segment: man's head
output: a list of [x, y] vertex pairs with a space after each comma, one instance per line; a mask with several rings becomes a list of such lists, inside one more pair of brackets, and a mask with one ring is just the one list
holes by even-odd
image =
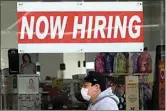
[[97, 99], [96, 98], [98, 95], [99, 94], [106, 89], [106, 81], [105, 77], [101, 75], [102, 74], [97, 72], [91, 71], [90, 71], [84, 79], [84, 83], [82, 89], [81, 88], [81, 93], [84, 99], [88, 101], [93, 99]]

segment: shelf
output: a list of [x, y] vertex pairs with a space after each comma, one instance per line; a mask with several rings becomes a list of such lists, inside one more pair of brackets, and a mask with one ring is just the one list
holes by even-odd
[[153, 74], [151, 73], [135, 73], [132, 75], [137, 76], [148, 76]]
[[104, 76], [129, 76], [131, 74], [127, 73], [111, 73], [107, 74], [104, 74]]
[[129, 76], [131, 74], [129, 73], [110, 73], [110, 77], [111, 75], [114, 76]]
[[47, 91], [43, 91], [39, 93], [45, 94], [49, 94], [49, 92]]
[[104, 74], [104, 76], [149, 76], [153, 74], [151, 73], [136, 73], [132, 74], [128, 73], [110, 73], [108, 74]]
[[40, 83], [52, 83], [52, 80], [45, 80]]

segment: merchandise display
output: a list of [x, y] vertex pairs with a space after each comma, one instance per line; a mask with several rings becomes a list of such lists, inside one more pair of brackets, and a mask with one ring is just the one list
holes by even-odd
[[6, 78], [8, 78], [8, 85], [7, 92], [9, 95], [8, 97], [7, 95], [8, 105], [9, 109], [18, 110], [40, 110], [41, 108], [41, 96], [39, 92], [39, 79], [38, 75], [28, 75], [26, 74], [22, 75], [16, 74], [18, 75], [10, 75]]
[[9, 99], [13, 99], [9, 102], [11, 103], [8, 103], [12, 109], [13, 110], [40, 110], [41, 108], [41, 95], [39, 94], [19, 94], [17, 95], [16, 93], [15, 95], [11, 95], [10, 94]]
[[25, 74], [21, 75], [23, 74], [19, 75], [19, 74], [15, 76], [11, 75], [8, 76], [8, 93], [11, 94], [39, 94], [39, 77], [38, 75], [34, 75], [33, 73], [33, 75]]
[[[151, 108], [152, 100], [152, 93], [153, 89], [152, 86], [153, 86], [151, 81], [150, 81], [143, 76], [138, 76], [138, 85], [138, 89], [139, 99], [137, 100], [139, 104], [139, 109], [146, 110], [153, 109]], [[126, 93], [130, 92], [125, 90], [127, 89], [126, 88], [125, 84], [126, 82], [124, 74], [123, 76], [107, 76], [107, 88], [111, 87], [114, 93], [119, 99], [120, 102], [119, 105], [118, 104], [120, 110], [126, 110]], [[133, 77], [137, 77], [137, 76], [133, 76]], [[127, 75], [126, 77], [128, 77]]]
[[[118, 103], [119, 110], [137, 110], [135, 109], [147, 110], [152, 109], [151, 107], [153, 95], [152, 96], [153, 87], [152, 89], [153, 83], [152, 85], [153, 80], [151, 72], [153, 71], [151, 67], [153, 62], [150, 55], [148, 51], [140, 53], [99, 53], [95, 59], [95, 70], [104, 74], [107, 80], [107, 85], [106, 83], [107, 88], [111, 87], [114, 93], [119, 99], [119, 105]], [[81, 81], [85, 76], [85, 74], [81, 74], [73, 75], [73, 80], [69, 79], [56, 78], [46, 77], [45, 82], [39, 81], [39, 75], [31, 75], [33, 74], [28, 75], [24, 74], [25, 75], [8, 75], [8, 94], [11, 94], [7, 99], [9, 104], [12, 104], [7, 107], [10, 109], [31, 110], [46, 109], [44, 110], [59, 109], [57, 110], [66, 109], [87, 109], [87, 103], [83, 99], [81, 95], [80, 96]], [[165, 62], [161, 61], [158, 68], [162, 79], [163, 75], [164, 75], [163, 71]], [[148, 71], [143, 72], [145, 73], [140, 73], [139, 68], [140, 60], [144, 65]], [[39, 82], [43, 84], [41, 88], [42, 88], [42, 92], [39, 91]], [[163, 86], [161, 84], [161, 90]], [[159, 93], [162, 93], [160, 89]]]
[[[119, 99], [119, 105], [118, 103], [119, 110], [134, 110], [139, 109], [146, 110], [151, 109], [150, 105], [152, 102], [152, 90], [153, 92], [152, 84], [153, 80], [152, 76], [152, 63], [155, 61], [152, 61], [151, 54], [146, 49], [144, 52], [140, 53], [97, 53], [94, 64], [96, 72], [99, 72], [105, 76], [107, 80], [107, 85], [106, 83], [107, 88], [111, 87], [114, 93]], [[10, 110], [11, 109], [29, 110], [28, 109], [34, 110], [43, 109], [47, 110], [58, 109], [87, 109], [87, 103], [83, 99], [80, 94], [81, 82], [85, 76], [85, 74], [75, 74], [72, 76], [73, 80], [69, 79], [65, 79], [57, 77], [51, 77], [47, 76], [45, 82], [41, 81], [38, 74], [34, 75], [32, 74], [26, 75], [28, 74], [20, 74], [16, 75], [8, 75], [8, 88], [7, 92], [11, 98], [7, 98], [8, 103], [12, 104], [8, 106]], [[160, 62], [159, 69], [163, 70], [164, 66], [164, 62]], [[139, 66], [146, 66], [141, 69]], [[39, 67], [36, 71], [40, 71]], [[142, 69], [145, 69], [144, 72]], [[41, 82], [40, 84], [39, 86], [39, 82]], [[141, 73], [140, 68], [142, 71]]]
[[[147, 48], [145, 48], [145, 51], [141, 53], [99, 53], [102, 54], [104, 59], [103, 60], [104, 66], [111, 66], [111, 67], [113, 70], [113, 72], [108, 72], [105, 67], [104, 70], [104, 74], [106, 74], [107, 80], [107, 87], [112, 87], [112, 89], [114, 92], [118, 97], [120, 102], [119, 105], [118, 104], [120, 110], [124, 110], [129, 109], [129, 110], [138, 109], [146, 110], [151, 109], [150, 104], [152, 104], [152, 95], [153, 87], [152, 89], [153, 84], [152, 63], [153, 65], [154, 61], [152, 61], [152, 56], [154, 56], [151, 52], [150, 54], [148, 50], [147, 52]], [[129, 93], [131, 89], [130, 90], [130, 86], [127, 85], [127, 80], [125, 80], [125, 77], [138, 77], [138, 81], [134, 79], [135, 89], [136, 92], [134, 93], [135, 95]], [[139, 70], [141, 65], [139, 64], [142, 64], [142, 66], [146, 66], [146, 67], [142, 67], [143, 70], [145, 68], [145, 70], [146, 71], [142, 72]], [[110, 59], [106, 61], [104, 57], [108, 57], [107, 58], [107, 59]], [[129, 95], [131, 95], [136, 98], [132, 98], [131, 97], [131, 96]], [[111, 59], [109, 58], [110, 54], [112, 58]], [[120, 69], [121, 70], [116, 70], [116, 69]], [[135, 100], [135, 104], [133, 101]], [[116, 64], [119, 63], [120, 65]], [[109, 65], [106, 64], [110, 63], [109, 64]], [[129, 86], [128, 87], [128, 88], [125, 87]], [[110, 62], [107, 61], [112, 61]], [[126, 96], [127, 93], [127, 98]], [[127, 101], [127, 105], [126, 103]]]
[[132, 62], [132, 72], [130, 73], [145, 73], [149, 74], [152, 73], [152, 60], [151, 56], [148, 51], [147, 48], [148, 47], [145, 47], [144, 52], [140, 53], [119, 53], [115, 54], [109, 53], [98, 53], [98, 54], [95, 59], [95, 70], [96, 72], [107, 73], [127, 73], [131, 72], [129, 70], [130, 65], [129, 67], [130, 62]]
[[[86, 103], [82, 98], [80, 91], [81, 89], [81, 83], [82, 83], [80, 79], [76, 79], [75, 77], [80, 77], [84, 74], [78, 74], [80, 75], [75, 75], [73, 80], [71, 79], [53, 79], [51, 83], [48, 84], [50, 85], [45, 85], [43, 86], [43, 90], [44, 92], [48, 92], [48, 96], [44, 95], [41, 97], [46, 99], [44, 100], [46, 101], [42, 104], [42, 108], [47, 110], [50, 109], [59, 110], [68, 109], [68, 110], [73, 109], [85, 109], [87, 108]], [[50, 108], [49, 107], [49, 106], [53, 106]], [[62, 107], [65, 106], [66, 108]], [[48, 99], [45, 98], [50, 98]], [[58, 81], [58, 85], [57, 83]]]
[[95, 70], [96, 72], [105, 73], [128, 73], [129, 57], [129, 53], [100, 53], [96, 56], [95, 61]]

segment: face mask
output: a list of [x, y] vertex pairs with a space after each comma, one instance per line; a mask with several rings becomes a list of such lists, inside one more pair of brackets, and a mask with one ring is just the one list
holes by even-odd
[[84, 100], [90, 101], [91, 98], [92, 97], [88, 95], [88, 89], [86, 88], [82, 88], [81, 90], [81, 94]]

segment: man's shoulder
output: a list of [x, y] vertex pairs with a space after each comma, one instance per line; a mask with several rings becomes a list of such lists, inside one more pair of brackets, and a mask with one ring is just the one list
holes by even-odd
[[116, 103], [114, 99], [112, 97], [108, 96], [106, 97], [101, 100], [101, 102], [110, 103]]
[[118, 110], [118, 108], [117, 104], [113, 98], [109, 97], [105, 97], [105, 98], [100, 101], [99, 100], [97, 107], [98, 105], [98, 108], [102, 110], [103, 109], [117, 110]]

